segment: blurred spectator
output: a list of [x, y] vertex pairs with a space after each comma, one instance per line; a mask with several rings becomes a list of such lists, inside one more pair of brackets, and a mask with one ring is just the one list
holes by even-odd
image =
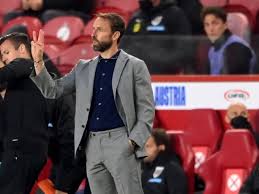
[[160, 34], [181, 35], [186, 35], [191, 34], [191, 29], [190, 24], [185, 14], [182, 9], [177, 6], [177, 2], [173, 0], [139, 0], [140, 5], [140, 9], [135, 13], [129, 22], [126, 32], [128, 34], [137, 34], [135, 35], [144, 34]]
[[6, 23], [10, 20], [15, 18], [19, 16], [32, 16], [39, 17], [44, 23], [53, 18], [58, 16], [71, 15], [78, 16], [82, 18], [86, 23], [90, 18], [89, 14], [90, 14], [94, 6], [94, 0], [21, 0], [22, 2], [22, 10], [10, 12], [4, 16], [4, 23]]
[[204, 26], [205, 31], [208, 37], [212, 44], [208, 54], [209, 59], [210, 63], [210, 74], [214, 75], [223, 74], [246, 74], [253, 73], [256, 65], [256, 57], [254, 52], [248, 43], [244, 40], [237, 36], [232, 34], [227, 27], [227, 17], [226, 13], [223, 8], [215, 7], [207, 7], [202, 12], [202, 19]]
[[187, 179], [183, 170], [181, 166], [180, 161], [177, 155], [171, 150], [170, 141], [168, 136], [164, 130], [160, 129], [154, 129], [151, 135], [146, 142], [145, 147], [148, 156], [144, 159], [142, 177], [142, 181], [143, 189], [145, 194], [187, 194], [188, 192]]
[[200, 14], [202, 10], [202, 5], [199, 0], [176, 0], [178, 1], [178, 5], [185, 13], [191, 24], [192, 30], [192, 34], [196, 35], [200, 35], [204, 33], [203, 28], [202, 22], [201, 19]]
[[226, 123], [230, 124], [231, 128], [236, 129], [247, 129], [251, 132], [255, 139], [257, 145], [259, 148], [259, 134], [255, 132], [250, 122], [250, 119], [249, 114], [247, 108], [244, 104], [240, 103], [233, 103], [228, 107], [225, 118]]

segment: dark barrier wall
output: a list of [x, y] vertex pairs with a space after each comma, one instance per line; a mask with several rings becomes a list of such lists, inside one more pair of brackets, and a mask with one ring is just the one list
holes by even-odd
[[208, 64], [207, 59], [208, 47], [209, 43], [206, 37], [194, 36], [176, 36], [178, 37], [164, 35], [164, 36], [153, 35], [137, 36], [124, 36], [121, 42], [121, 48], [129, 53], [142, 59], [146, 62], [151, 74], [208, 74]]

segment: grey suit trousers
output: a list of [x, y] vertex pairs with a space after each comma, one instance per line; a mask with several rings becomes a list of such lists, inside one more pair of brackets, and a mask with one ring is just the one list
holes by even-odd
[[140, 160], [136, 158], [129, 141], [125, 126], [120, 128], [98, 132], [90, 132], [86, 149], [86, 154], [87, 160], [86, 164], [87, 174], [92, 194], [143, 194], [141, 182], [141, 177]]

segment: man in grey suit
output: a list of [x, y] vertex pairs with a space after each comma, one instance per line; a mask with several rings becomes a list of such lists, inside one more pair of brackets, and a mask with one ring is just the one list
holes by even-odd
[[76, 91], [75, 139], [75, 151], [82, 150], [82, 145], [86, 144], [85, 148], [86, 156], [86, 166], [90, 187], [93, 194], [143, 194], [141, 183], [140, 164], [140, 159], [146, 156], [144, 146], [147, 139], [150, 135], [154, 114], [154, 103], [150, 75], [145, 63], [141, 60], [124, 52], [123, 50], [118, 49], [118, 44], [125, 30], [125, 24], [123, 20], [119, 15], [112, 13], [107, 13], [103, 14], [98, 14], [93, 26], [92, 41], [93, 39], [93, 50], [100, 52], [99, 56], [89, 60], [80, 60], [71, 72], [64, 77], [58, 80], [52, 80], [45, 67], [42, 57], [44, 46], [44, 36], [43, 31], [40, 31], [38, 37], [34, 31], [32, 45], [32, 54], [34, 61], [35, 70], [32, 74], [31, 77], [46, 98], [56, 98]]

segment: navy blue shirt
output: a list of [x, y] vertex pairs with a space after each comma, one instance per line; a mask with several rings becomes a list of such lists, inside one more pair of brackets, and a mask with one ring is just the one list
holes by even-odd
[[115, 103], [112, 87], [112, 80], [115, 64], [119, 55], [120, 51], [118, 51], [114, 56], [109, 59], [105, 59], [99, 56], [99, 61], [96, 69], [94, 82], [93, 95], [90, 112], [89, 114], [89, 118], [87, 126], [90, 131], [102, 131], [116, 128], [124, 126], [124, 124], [117, 110]]

